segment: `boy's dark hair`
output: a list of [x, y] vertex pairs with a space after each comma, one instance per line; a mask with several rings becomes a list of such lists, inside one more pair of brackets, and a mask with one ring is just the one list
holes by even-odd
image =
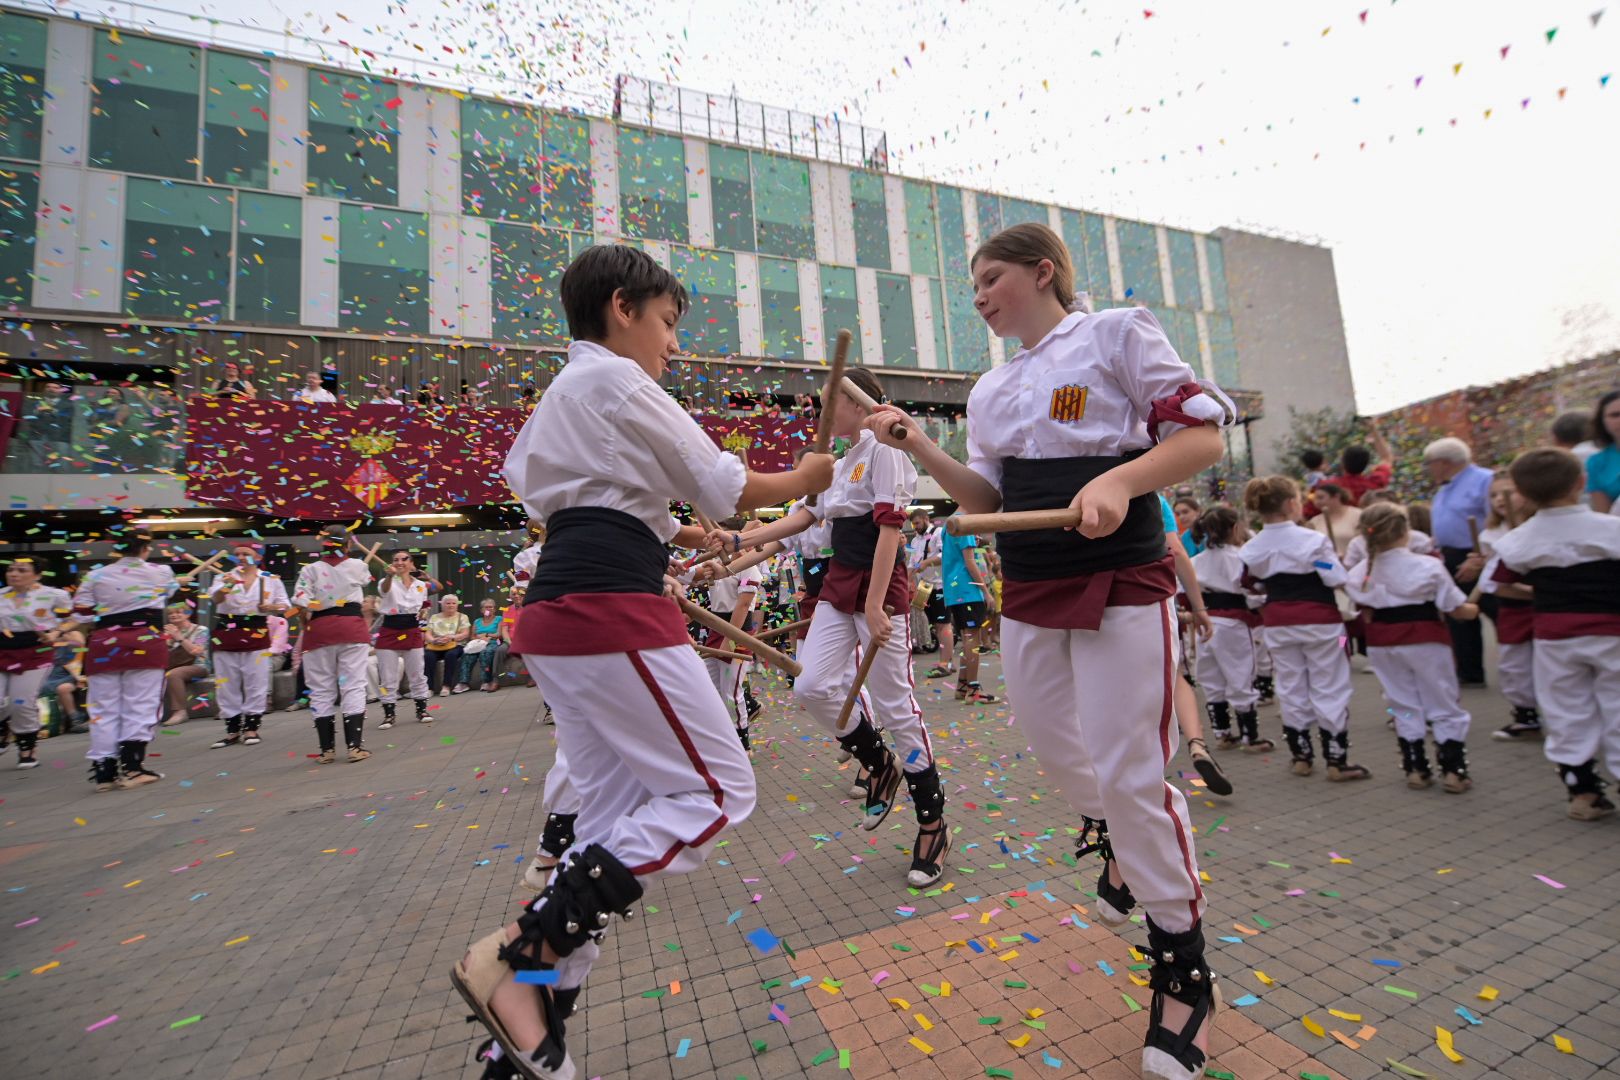
[[1584, 480], [1584, 469], [1578, 458], [1567, 450], [1556, 448], [1539, 448], [1526, 451], [1518, 455], [1511, 464], [1509, 472], [1514, 485], [1523, 497], [1538, 506], [1543, 506], [1569, 496]]
[[1325, 456], [1322, 451], [1314, 449], [1308, 449], [1301, 452], [1300, 461], [1307, 470], [1315, 471], [1321, 469], [1325, 462]]
[[1346, 475], [1354, 475], [1358, 476], [1364, 473], [1371, 461], [1372, 456], [1371, 452], [1367, 447], [1359, 445], [1353, 445], [1344, 449], [1341, 456], [1341, 465]]
[[1567, 448], [1575, 446], [1592, 437], [1592, 418], [1588, 413], [1577, 411], [1569, 411], [1561, 414], [1551, 424], [1550, 433], [1555, 442]]
[[1613, 390], [1603, 395], [1599, 400], [1592, 418], [1591, 438], [1601, 448], [1608, 447], [1615, 444], [1615, 438], [1609, 432], [1604, 422], [1604, 412], [1614, 402], [1620, 399], [1620, 390]]
[[577, 340], [599, 341], [607, 336], [606, 308], [617, 291], [638, 310], [650, 299], [667, 294], [675, 299], [679, 313], [684, 315], [690, 306], [687, 291], [674, 275], [641, 250], [624, 245], [592, 245], [574, 258], [563, 275], [560, 294], [571, 337]]

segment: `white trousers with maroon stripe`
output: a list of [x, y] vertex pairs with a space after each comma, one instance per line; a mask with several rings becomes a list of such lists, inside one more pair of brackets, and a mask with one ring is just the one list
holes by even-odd
[[89, 675], [87, 681], [87, 709], [90, 725], [90, 744], [86, 757], [91, 760], [118, 757], [120, 743], [129, 740], [150, 741], [159, 719], [165, 684], [165, 672], [160, 669], [139, 669]]
[[793, 685], [796, 697], [822, 728], [842, 737], [857, 728], [864, 705], [872, 711], [866, 713], [892, 735], [903, 772], [918, 773], [934, 764], [931, 743], [914, 691], [909, 615], [905, 612], [890, 617], [893, 632], [869, 671], [863, 693], [842, 729], [837, 728], [838, 715], [854, 681], [859, 657], [871, 641], [864, 616], [850, 616], [825, 603], [816, 604], [807, 636], [798, 649], [797, 658], [804, 669]]
[[579, 793], [576, 847], [601, 844], [639, 877], [691, 872], [703, 862], [722, 829], [745, 820], [755, 807], [756, 787], [751, 764], [696, 654], [687, 645], [634, 652], [577, 656], [524, 656], [525, 664], [554, 710], [556, 736], [567, 779]]
[[1561, 765], [1579, 765], [1594, 759], [1602, 760], [1612, 777], [1620, 778], [1620, 637], [1591, 635], [1559, 640], [1536, 640], [1534, 652], [1535, 679], [1545, 738], [1544, 751], [1548, 760]]
[[1449, 646], [1436, 643], [1420, 643], [1394, 646], [1370, 646], [1367, 651], [1370, 664], [1382, 687], [1395, 721], [1396, 732], [1400, 738], [1420, 742], [1425, 738], [1426, 727], [1432, 726], [1435, 741], [1466, 741], [1471, 721], [1470, 714], [1462, 708], [1453, 654]]
[[751, 662], [739, 656], [736, 660], [728, 661], [710, 657], [702, 658], [705, 668], [716, 691], [733, 716], [734, 726], [745, 730], [749, 725], [746, 700], [743, 690]]
[[1156, 924], [1171, 933], [1189, 930], [1204, 910], [1185, 798], [1164, 776], [1179, 741], [1171, 691], [1178, 660], [1174, 612], [1168, 600], [1155, 605], [1108, 607], [1098, 631], [1048, 629], [1003, 616], [1002, 651], [1008, 698], [1016, 721], [1037, 757], [1075, 810], [1087, 817], [1105, 819], [1125, 882]]
[[1532, 640], [1517, 644], [1500, 644], [1499, 649], [1499, 675], [1503, 697], [1515, 708], [1538, 708], [1534, 664], [1536, 643]]
[[571, 779], [566, 754], [559, 743], [552, 767], [548, 770], [543, 785], [543, 807], [550, 814], [577, 815], [580, 811], [580, 794]]
[[1256, 675], [1256, 653], [1253, 629], [1239, 620], [1212, 615], [1213, 632], [1210, 640], [1202, 643], [1197, 656], [1196, 676], [1208, 702], [1228, 702], [1237, 711], [1249, 710], [1255, 706], [1258, 696], [1253, 686]]
[[224, 717], [251, 715], [261, 715], [266, 711], [270, 678], [268, 654], [265, 650], [243, 651], [216, 650], [213, 654], [213, 663], [219, 712]]
[[304, 651], [302, 660], [305, 679], [309, 692], [311, 709], [315, 717], [339, 715], [338, 708], [343, 716], [360, 715], [366, 712], [367, 666], [371, 646], [361, 643], [338, 643]]
[[1285, 727], [1308, 732], [1313, 723], [1332, 735], [1346, 730], [1351, 696], [1351, 669], [1342, 644], [1343, 628], [1341, 623], [1265, 626], [1262, 632], [1274, 666], [1276, 694]]

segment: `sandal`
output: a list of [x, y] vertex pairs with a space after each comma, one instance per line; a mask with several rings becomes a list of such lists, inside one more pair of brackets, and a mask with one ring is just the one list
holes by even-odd
[[1102, 855], [1103, 865], [1096, 889], [1099, 919], [1109, 926], [1118, 926], [1128, 921], [1136, 903], [1127, 883], [1116, 886], [1111, 883], [1110, 877], [1115, 861], [1105, 819], [1083, 818], [1080, 842], [1075, 854], [1077, 859], [1096, 851]]
[[930, 679], [941, 678], [955, 674], [955, 668], [950, 668], [942, 666], [937, 666], [926, 672], [926, 677]]
[[966, 695], [957, 695], [963, 700], [971, 704], [983, 704], [994, 703], [999, 699], [994, 695], [983, 691], [977, 683], [968, 683]]
[[1190, 738], [1188, 742], [1189, 753], [1196, 769], [1208, 790], [1218, 795], [1229, 796], [1233, 791], [1233, 786], [1210, 754], [1202, 738]]
[[865, 812], [859, 827], [865, 831], [873, 831], [881, 825], [893, 808], [902, 779], [901, 771], [892, 752], [886, 752], [886, 759], [883, 765], [869, 775], [865, 803]]
[[[1160, 928], [1148, 918], [1149, 941], [1148, 952], [1153, 964], [1148, 980], [1153, 994], [1141, 1068], [1142, 1076], [1154, 1080], [1198, 1080], [1206, 1074], [1207, 1054], [1194, 1043], [1207, 1023], [1210, 1031], [1222, 1001], [1216, 977], [1205, 962], [1202, 929], [1199, 923], [1183, 933], [1170, 933]], [[1178, 1032], [1165, 1025], [1165, 1006], [1167, 997], [1187, 1006], [1191, 1011]]]
[[239, 744], [242, 740], [242, 735], [235, 733], [230, 733], [211, 744], [210, 749], [217, 749]]
[[511, 977], [512, 970], [500, 954], [507, 944], [507, 931], [503, 928], [472, 944], [467, 956], [458, 961], [451, 973], [452, 984], [473, 1011], [473, 1018], [484, 1025], [502, 1052], [502, 1058], [515, 1073], [526, 1080], [573, 1080], [577, 1068], [560, 1040], [562, 1025], [556, 996], [550, 986], [535, 986], [540, 1002], [546, 1034], [539, 1047], [531, 1054], [520, 1050], [490, 1005], [496, 988]]
[[932, 830], [920, 827], [914, 844], [912, 863], [907, 875], [907, 884], [913, 888], [924, 888], [938, 881], [944, 871], [944, 861], [952, 846], [951, 835], [943, 820], [939, 819], [935, 823], [938, 827]]

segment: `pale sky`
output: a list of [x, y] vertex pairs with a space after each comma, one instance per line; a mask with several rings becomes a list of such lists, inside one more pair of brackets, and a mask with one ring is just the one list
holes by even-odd
[[[841, 110], [887, 132], [895, 172], [1206, 231], [1224, 225], [1313, 238], [1333, 248], [1359, 411], [1369, 413], [1464, 385], [1487, 383], [1620, 347], [1620, 213], [1613, 189], [1620, 170], [1620, 79], [1602, 88], [1599, 78], [1620, 67], [1620, 8], [1602, 15], [1607, 0], [1292, 0], [1051, 0], [803, 0], [794, 4], [753, 0], [532, 0], [483, 3], [347, 0], [313, 13], [307, 0], [262, 0], [252, 5], [155, 0], [158, 7], [225, 17], [478, 71], [484, 89], [493, 77], [514, 79], [512, 95], [542, 102], [607, 101], [615, 74], [627, 73], [813, 113]], [[140, 20], [206, 41], [204, 22], [136, 7]], [[131, 5], [75, 3], [59, 10], [130, 17]], [[217, 28], [219, 42], [251, 40], [235, 27]]]

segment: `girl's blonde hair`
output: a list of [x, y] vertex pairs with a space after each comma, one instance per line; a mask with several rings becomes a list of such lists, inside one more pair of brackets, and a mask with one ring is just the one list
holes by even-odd
[[[1488, 492], [1499, 484], [1505, 484], [1509, 489], [1510, 504], [1512, 496], [1517, 490], [1507, 469], [1499, 468], [1494, 473]], [[1498, 513], [1488, 496], [1487, 503], [1488, 509], [1485, 524], [1485, 528], [1495, 528], [1509, 523], [1507, 519]]]
[[1077, 310], [1077, 301], [1073, 260], [1063, 240], [1050, 227], [1037, 223], [1023, 223], [1002, 230], [980, 244], [970, 259], [970, 270], [982, 257], [1035, 268], [1044, 260], [1051, 261], [1054, 268], [1052, 287], [1054, 295], [1065, 310]]
[[1381, 503], [1365, 509], [1359, 520], [1359, 527], [1366, 540], [1370, 554], [1405, 546], [1411, 529], [1406, 510], [1398, 504]]
[[1250, 512], [1264, 516], [1281, 514], [1289, 501], [1299, 498], [1299, 488], [1291, 478], [1280, 475], [1252, 478], [1244, 488], [1244, 505]]

